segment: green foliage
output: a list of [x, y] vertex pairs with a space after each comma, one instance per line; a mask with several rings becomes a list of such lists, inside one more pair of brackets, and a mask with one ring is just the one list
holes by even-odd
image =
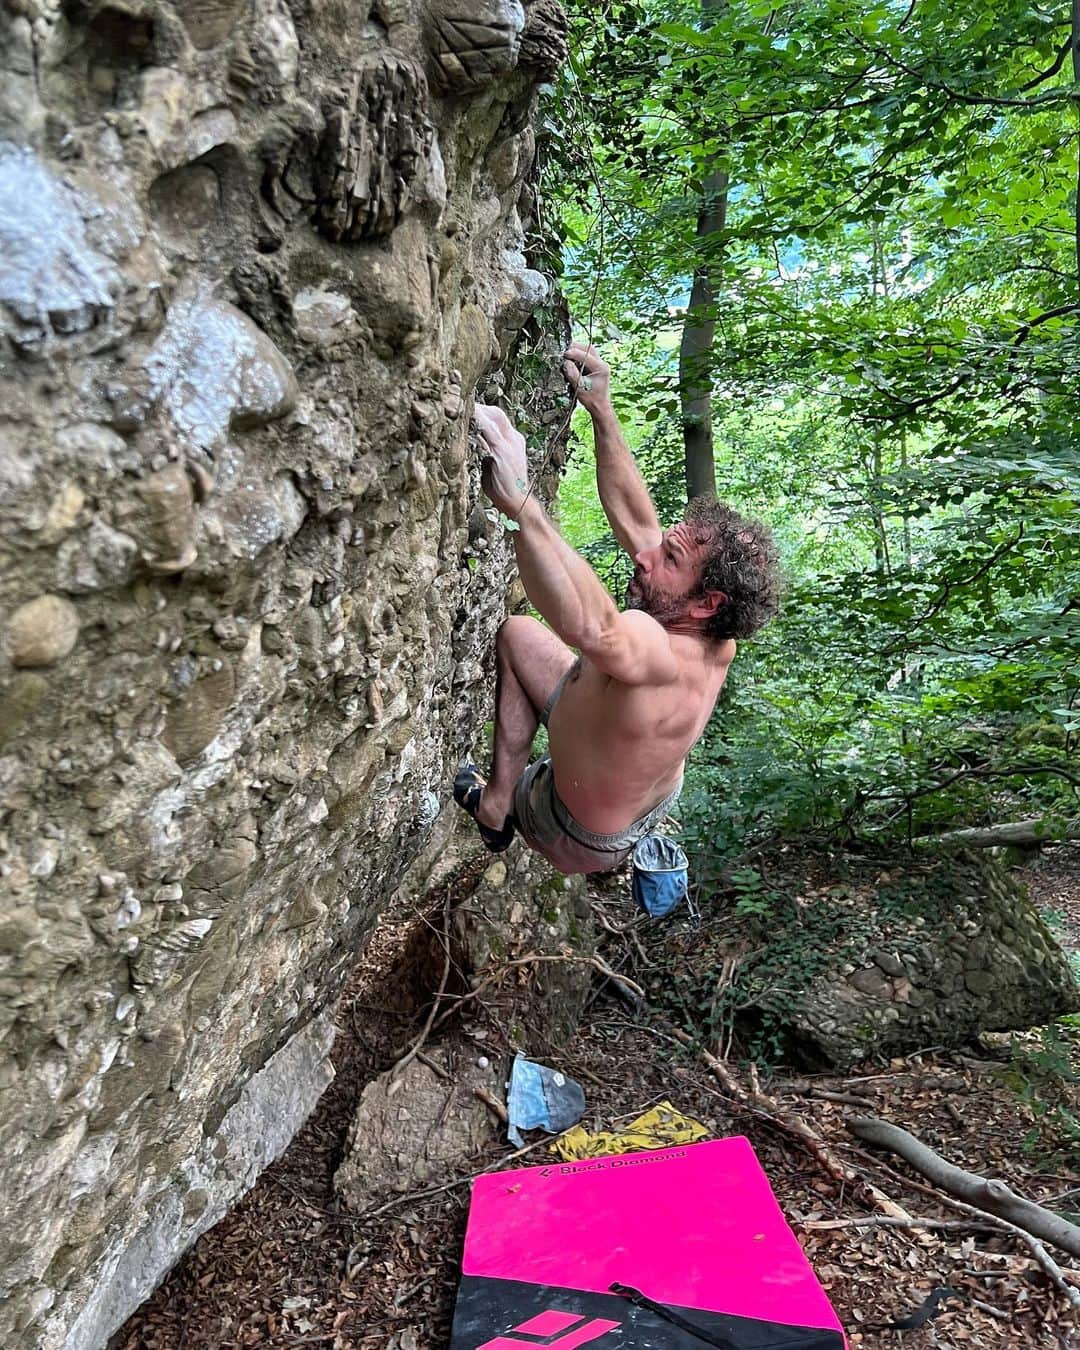
[[926, 903], [926, 888], [918, 883], [877, 906], [875, 914], [866, 904], [853, 877], [851, 885], [837, 878], [813, 892], [812, 904], [800, 890], [805, 891], [805, 873], [796, 868], [782, 877], [770, 878], [759, 868], [744, 866], [727, 871], [716, 883], [726, 902], [722, 920], [706, 934], [691, 936], [692, 951], [684, 950], [678, 938], [652, 957], [664, 976], [652, 985], [652, 998], [668, 1007], [686, 1025], [726, 1055], [732, 1046], [762, 1067], [790, 1060], [792, 1048], [789, 1039], [795, 1011], [806, 988], [845, 962], [859, 960], [878, 935], [881, 917], [887, 921], [912, 895]]
[[[564, 245], [553, 263], [581, 326], [609, 354], [626, 435], [666, 519], [681, 514], [683, 472], [676, 355], [693, 270], [706, 260], [720, 275], [709, 369], [720, 493], [774, 526], [790, 581], [783, 615], [759, 641], [743, 647], [687, 785], [684, 826], [703, 867], [772, 831], [906, 838], [956, 824], [1035, 814], [1076, 819], [1080, 730], [1080, 461], [1075, 430], [1080, 372], [1076, 107], [1067, 15], [1016, 1], [922, 0], [915, 6], [816, 0], [783, 9], [746, 0], [711, 6], [670, 0], [610, 0], [572, 7], [572, 59], [540, 142]], [[618, 594], [628, 574], [594, 500], [587, 428], [576, 424], [581, 441], [564, 489], [563, 526]], [[707, 239], [696, 232], [708, 171], [719, 165], [729, 174], [726, 230]]]
[[1065, 1018], [1012, 1043], [1007, 1078], [1030, 1114], [1033, 1124], [1023, 1141], [1024, 1152], [1044, 1156], [1062, 1153], [1067, 1157], [1074, 1156], [1080, 1144], [1080, 1120], [1077, 1116], [1069, 1089], [1080, 1081], [1080, 1037], [1075, 1026], [1068, 1025], [1076, 1019]]

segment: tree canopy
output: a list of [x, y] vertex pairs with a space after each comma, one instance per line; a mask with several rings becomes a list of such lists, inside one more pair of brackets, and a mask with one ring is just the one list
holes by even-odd
[[[572, 7], [572, 61], [550, 110], [542, 149], [562, 247], [551, 259], [579, 324], [612, 360], [621, 416], [660, 506], [674, 518], [685, 500], [686, 457], [707, 396], [717, 491], [775, 526], [790, 580], [783, 615], [736, 663], [721, 712], [698, 755], [687, 820], [705, 852], [721, 855], [774, 828], [911, 839], [956, 824], [982, 824], [1035, 815], [1057, 829], [1077, 820], [1080, 557], [1076, 424], [1080, 293], [1080, 19], [1066, 6], [933, 0], [867, 5], [850, 0], [812, 0], [796, 5], [613, 0]], [[601, 518], [581, 500], [591, 471], [583, 448], [566, 490], [565, 525], [604, 573], [621, 567]]]

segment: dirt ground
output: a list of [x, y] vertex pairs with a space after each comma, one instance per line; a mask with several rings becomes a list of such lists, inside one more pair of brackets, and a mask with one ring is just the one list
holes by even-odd
[[[812, 1122], [833, 1152], [916, 1218], [960, 1225], [942, 1228], [894, 1226], [853, 1189], [834, 1180], [795, 1137], [726, 1092], [707, 1067], [643, 1022], [607, 983], [595, 989], [583, 1029], [571, 1052], [549, 1059], [585, 1087], [590, 1128], [611, 1128], [665, 1097], [718, 1135], [748, 1135], [785, 1212], [834, 1304], [852, 1345], [860, 1350], [996, 1350], [1001, 1346], [1080, 1350], [1078, 1319], [1022, 1243], [999, 1231], [972, 1226], [901, 1161], [862, 1148], [843, 1125], [846, 1116], [863, 1113], [894, 1119], [960, 1166], [1007, 1180], [1016, 1190], [1077, 1220], [1080, 1209], [1080, 1161], [1060, 1125], [1062, 1111], [1078, 1111], [1077, 1084], [1060, 1084], [1039, 1037], [1018, 1038], [1011, 1058], [1002, 1044], [962, 1055], [933, 1050], [845, 1075], [776, 1075], [765, 1084], [785, 1114]], [[504, 1159], [511, 1147], [493, 1135], [491, 1145], [435, 1193], [391, 1197], [364, 1217], [341, 1211], [331, 1182], [342, 1155], [354, 1103], [365, 1083], [391, 1065], [421, 1024], [421, 1003], [393, 972], [410, 926], [401, 921], [378, 930], [342, 1003], [334, 1082], [290, 1148], [225, 1219], [203, 1237], [112, 1342], [112, 1350], [229, 1350], [235, 1347], [320, 1345], [336, 1350], [442, 1350], [447, 1347], [472, 1175]], [[1064, 946], [1080, 950], [1080, 850], [1051, 852], [1025, 873], [1033, 894]], [[506, 1050], [497, 1012], [473, 1006], [472, 1018], [426, 1049], [447, 1070]], [[957, 1292], [917, 1329], [882, 1329], [879, 1325], [907, 1318], [944, 1285]], [[614, 927], [631, 918], [628, 898], [610, 885], [593, 898]], [[1080, 1273], [1058, 1254], [1068, 1282], [1080, 1289]], [[1080, 1067], [1076, 1034], [1064, 1052]], [[522, 1165], [547, 1157], [543, 1142]]]

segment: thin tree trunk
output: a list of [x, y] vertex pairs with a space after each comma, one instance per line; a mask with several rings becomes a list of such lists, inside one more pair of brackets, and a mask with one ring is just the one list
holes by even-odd
[[[1074, 83], [1080, 84], [1080, 0], [1071, 0], [1070, 12], [1071, 22], [1072, 66]], [[1078, 137], [1076, 195], [1074, 201], [1075, 243], [1075, 256], [1078, 282], [1080, 279], [1080, 137]]]
[[[720, 239], [725, 228], [728, 202], [728, 174], [716, 167], [714, 155], [704, 181], [702, 203], [697, 222], [698, 261], [694, 272], [689, 306], [684, 322], [680, 346], [679, 381], [688, 497], [716, 494], [712, 422], [711, 355], [716, 324], [715, 313], [716, 280], [720, 262]], [[702, 0], [703, 15], [707, 23], [711, 11], [720, 10], [727, 0]]]

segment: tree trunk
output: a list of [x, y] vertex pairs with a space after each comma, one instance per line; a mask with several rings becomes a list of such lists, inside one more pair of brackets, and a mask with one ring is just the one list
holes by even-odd
[[[728, 200], [728, 174], [715, 166], [715, 153], [704, 181], [702, 202], [697, 223], [698, 260], [694, 272], [689, 305], [684, 322], [680, 346], [679, 375], [680, 401], [684, 438], [687, 497], [716, 494], [711, 407], [711, 357], [715, 326], [715, 295], [720, 256], [719, 239], [725, 229]], [[711, 11], [721, 9], [726, 0], [702, 0], [703, 16], [707, 22]]]

